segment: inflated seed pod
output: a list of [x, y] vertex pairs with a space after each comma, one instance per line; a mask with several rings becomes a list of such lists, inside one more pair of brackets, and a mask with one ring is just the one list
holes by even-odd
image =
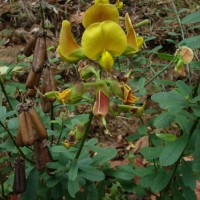
[[27, 42], [26, 46], [25, 46], [23, 51], [24, 55], [28, 57], [32, 55], [32, 53], [33, 53], [37, 38], [36, 39], [36, 35], [31, 35], [27, 36], [29, 37]]
[[19, 194], [25, 192], [26, 188], [26, 182], [25, 167], [25, 163], [23, 158], [19, 157], [15, 160], [14, 167], [14, 178], [13, 189], [14, 193]]
[[28, 89], [27, 91], [27, 95], [30, 97], [35, 97], [37, 93], [37, 90], [35, 89]]
[[34, 144], [34, 153], [35, 165], [38, 170], [41, 171], [46, 167], [46, 163], [49, 162], [51, 162], [53, 160], [49, 150], [47, 146], [45, 146], [41, 140], [37, 139]]
[[42, 72], [44, 66], [46, 55], [46, 39], [45, 34], [42, 33], [38, 35], [34, 51], [33, 58], [32, 68], [33, 72], [38, 73]]
[[34, 108], [35, 107], [31, 107], [28, 112], [32, 122], [33, 126], [33, 127], [36, 131], [37, 135], [40, 139], [43, 139], [48, 137], [47, 132], [42, 122]]
[[[49, 113], [50, 112], [52, 107], [52, 102], [48, 99], [50, 98], [45, 97], [42, 95], [40, 95], [41, 101], [41, 107], [43, 112], [45, 113]], [[44, 83], [41, 87], [41, 93], [44, 94], [45, 92], [45, 87]]]
[[32, 122], [28, 112], [24, 111], [22, 111], [19, 115], [19, 124], [20, 130], [22, 141], [25, 146], [28, 146], [33, 144], [35, 139], [33, 138], [35, 138], [34, 133], [34, 131], [32, 127]]
[[23, 147], [24, 145], [21, 134], [20, 126], [19, 128], [16, 136], [16, 140], [15, 141], [18, 146]]
[[26, 87], [30, 89], [34, 89], [34, 87], [38, 87], [40, 83], [41, 73], [37, 73], [33, 72], [32, 67], [27, 78], [26, 83]]

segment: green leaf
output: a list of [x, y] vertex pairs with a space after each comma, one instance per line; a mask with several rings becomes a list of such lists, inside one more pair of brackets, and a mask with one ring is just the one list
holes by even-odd
[[63, 153], [67, 158], [72, 159], [74, 158], [74, 155], [67, 149], [63, 146], [61, 145], [56, 146], [52, 147], [52, 152], [59, 153]]
[[178, 45], [179, 47], [184, 46], [186, 46], [194, 50], [195, 49], [196, 49], [200, 48], [200, 36], [199, 35], [197, 36], [193, 36], [182, 40]]
[[73, 181], [77, 178], [78, 170], [78, 163], [76, 159], [72, 161], [69, 172], [69, 178], [72, 182]]
[[162, 140], [169, 141], [173, 141], [177, 139], [177, 136], [174, 134], [169, 134], [163, 133], [159, 134], [161, 133], [156, 133], [156, 136], [162, 139]]
[[91, 183], [87, 184], [87, 200], [95, 200], [99, 199], [98, 196], [98, 192], [96, 186], [97, 185], [93, 182], [89, 182]]
[[176, 117], [168, 112], [162, 112], [161, 114], [154, 119], [153, 124], [155, 127], [160, 128], [165, 128], [173, 122], [175, 118]]
[[12, 118], [8, 120], [8, 127], [10, 131], [17, 130], [19, 126], [19, 121], [18, 117], [14, 117], [16, 118]]
[[80, 168], [79, 175], [84, 178], [91, 181], [100, 181], [104, 180], [105, 176], [103, 172], [91, 166], [84, 166], [86, 167], [81, 166]]
[[185, 99], [187, 99], [192, 96], [192, 94], [193, 88], [185, 84], [183, 81], [179, 80], [176, 82], [176, 84], [178, 88], [177, 90], [176, 88], [177, 93], [178, 91], [180, 95], [181, 94]]
[[139, 183], [144, 187], [147, 188], [152, 188], [150, 189], [154, 192], [158, 192], [162, 190], [166, 187], [170, 180], [172, 173], [167, 171], [163, 169], [159, 169], [157, 170], [153, 173], [145, 176], [141, 178]]
[[198, 175], [199, 177], [200, 175], [200, 147], [199, 149], [200, 145], [200, 136], [199, 131], [200, 133], [200, 128], [196, 129], [195, 132], [197, 132], [196, 137], [196, 141], [194, 153], [194, 157], [192, 169], [193, 169], [194, 173]]
[[161, 59], [162, 59], [170, 61], [174, 59], [174, 55], [169, 54], [165, 53], [158, 53], [158, 57]]
[[33, 168], [29, 174], [28, 178], [27, 179], [26, 192], [21, 195], [20, 199], [25, 200], [35, 200], [37, 199], [38, 183], [38, 170], [35, 168]]
[[185, 134], [176, 140], [172, 142], [166, 146], [164, 147], [163, 151], [162, 151], [159, 159], [161, 163], [162, 166], [168, 166], [174, 164], [179, 158], [183, 152], [188, 142], [189, 135]]
[[75, 198], [75, 194], [80, 190], [80, 188], [79, 184], [77, 180], [71, 181], [73, 180], [68, 180], [68, 191], [71, 197]]
[[169, 111], [174, 112], [178, 112], [188, 104], [186, 100], [178, 93], [174, 90], [173, 91], [167, 92], [162, 92], [154, 94], [151, 98], [154, 101], [158, 103], [161, 108], [166, 109]]
[[4, 122], [6, 118], [6, 116], [7, 110], [5, 106], [0, 106], [0, 120], [3, 124]]
[[182, 191], [185, 198], [185, 199], [192, 200], [197, 200], [197, 198], [195, 192], [195, 191], [188, 187], [183, 188], [183, 191]]
[[163, 149], [163, 147], [159, 147], [160, 146], [156, 147], [145, 147], [140, 150], [141, 154], [143, 155], [145, 159], [151, 161], [151, 160], [159, 157], [161, 153], [161, 152]]
[[198, 11], [197, 11], [188, 15], [181, 20], [181, 23], [184, 24], [188, 24], [200, 22], [200, 10]]
[[186, 187], [190, 187], [193, 191], [195, 189], [196, 185], [196, 180], [193, 174], [192, 169], [192, 162], [187, 162], [183, 160], [182, 162], [181, 169], [182, 176], [183, 182]]

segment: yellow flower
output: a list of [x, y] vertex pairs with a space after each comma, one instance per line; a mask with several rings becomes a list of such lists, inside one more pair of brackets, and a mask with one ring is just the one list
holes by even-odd
[[122, 28], [116, 23], [112, 21], [106, 21], [99, 23], [95, 23], [91, 25], [87, 28], [83, 34], [82, 39], [82, 46], [84, 54], [90, 59], [93, 60], [97, 60], [101, 63], [100, 64], [106, 71], [110, 71], [112, 67], [114, 60], [113, 56], [114, 57], [121, 55], [125, 50], [127, 45], [127, 40], [126, 35]]
[[117, 23], [119, 23], [119, 14], [118, 10], [114, 5], [102, 3], [96, 3], [88, 9], [86, 11], [84, 14], [82, 23], [85, 28], [86, 28], [92, 24], [98, 22], [102, 22], [108, 20], [113, 21]]
[[71, 89], [69, 88], [67, 89], [66, 89], [62, 92], [56, 92], [55, 95], [56, 100], [61, 103], [64, 104], [68, 101], [69, 98], [71, 93]]
[[79, 47], [74, 38], [71, 32], [71, 29], [70, 22], [65, 20], [62, 22], [62, 26], [60, 34], [59, 44], [58, 48], [58, 52], [61, 58], [62, 59], [68, 62], [76, 62], [85, 57], [83, 53], [82, 48]]
[[110, 1], [108, 0], [95, 0], [95, 4], [101, 3], [104, 4], [110, 4]]
[[143, 37], [137, 37], [130, 18], [128, 14], [129, 13], [126, 13], [125, 18], [125, 22], [127, 34], [127, 44], [128, 44], [126, 49], [124, 53], [122, 54], [125, 55], [129, 55], [135, 53], [140, 50], [141, 46], [143, 45], [144, 41]]

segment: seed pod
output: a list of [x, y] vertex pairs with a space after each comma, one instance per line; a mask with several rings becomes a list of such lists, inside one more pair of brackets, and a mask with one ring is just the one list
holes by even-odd
[[26, 87], [30, 89], [34, 89], [34, 87], [38, 87], [40, 83], [40, 81], [41, 73], [36, 73], [32, 71], [34, 70], [31, 69], [27, 78], [26, 83]]
[[34, 108], [35, 107], [31, 107], [28, 112], [30, 116], [33, 126], [36, 131], [37, 135], [40, 139], [43, 139], [48, 137], [47, 132], [42, 122]]
[[13, 191], [18, 194], [21, 193], [25, 192], [26, 188], [26, 181], [25, 168], [25, 164], [24, 160], [20, 157], [18, 157], [15, 162], [14, 165], [14, 169], [15, 171], [14, 176]]
[[35, 89], [28, 89], [27, 91], [27, 95], [30, 97], [35, 97], [37, 92], [37, 90]]
[[22, 140], [24, 145], [31, 145], [33, 144], [35, 139], [34, 138], [34, 131], [33, 131], [31, 119], [28, 112], [22, 111], [19, 115], [19, 124]]
[[34, 50], [34, 49], [36, 42], [37, 39], [35, 35], [34, 36], [30, 35], [27, 43], [26, 46], [25, 46], [23, 51], [24, 55], [28, 57], [31, 56]]
[[35, 165], [38, 170], [41, 171], [46, 167], [46, 163], [49, 162], [51, 162], [53, 160], [49, 150], [47, 146], [45, 146], [41, 140], [37, 139], [34, 144], [34, 153]]
[[34, 51], [32, 67], [32, 69], [35, 73], [39, 73], [42, 72], [43, 69], [46, 56], [46, 39], [43, 33], [42, 35], [38, 35], [37, 42], [36, 40], [36, 45]]
[[[40, 94], [41, 102], [41, 107], [43, 112], [45, 113], [49, 113], [51, 110], [52, 102], [48, 100], [50, 99], [46, 97], [45, 97], [41, 95]], [[41, 87], [41, 93], [44, 94], [45, 93], [44, 89], [45, 89], [44, 83]]]
[[25, 146], [24, 145], [21, 134], [20, 126], [19, 128], [16, 136], [16, 140], [15, 140], [17, 145], [21, 147]]
[[[46, 67], [44, 74], [44, 93], [45, 93], [49, 92], [54, 91], [56, 90], [56, 86], [55, 82], [53, 69], [49, 67]], [[47, 98], [46, 101], [51, 101], [51, 102], [55, 101], [55, 99], [49, 98]]]

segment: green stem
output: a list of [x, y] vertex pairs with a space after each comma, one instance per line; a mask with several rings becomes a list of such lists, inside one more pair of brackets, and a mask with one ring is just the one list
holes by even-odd
[[10, 102], [6, 91], [2, 81], [0, 76], [0, 83], [2, 91], [6, 99], [6, 100], [8, 103], [11, 109], [13, 110], [13, 108]]
[[[157, 73], [148, 81], [147, 82], [144, 86], [145, 87], [151, 83], [153, 81], [161, 74], [165, 71], [170, 67], [171, 67], [171, 66], [174, 62], [176, 59], [176, 57], [174, 57], [172, 61], [165, 67]], [[133, 90], [134, 93], [139, 91], [139, 88], [137, 89], [134, 91]]]
[[[51, 113], [50, 117], [51, 121], [54, 120], [54, 109], [52, 101], [51, 104]], [[52, 135], [51, 142], [50, 146], [51, 145], [53, 144], [54, 136], [55, 135]], [[54, 130], [54, 125], [55, 124], [51, 123], [51, 130]]]
[[42, 0], [40, 0], [40, 12], [41, 18], [42, 28], [45, 29], [44, 18], [44, 13], [42, 5]]
[[6, 132], [7, 132], [13, 143], [22, 157], [26, 160], [31, 163], [35, 163], [34, 162], [25, 156], [25, 155], [16, 143], [14, 138], [9, 130], [10, 129], [5, 128], [7, 127], [5, 126], [4, 125], [0, 120], [0, 124]]
[[82, 138], [80, 146], [76, 155], [75, 159], [78, 159], [82, 150], [83, 147], [86, 139], [89, 132], [89, 130], [94, 114], [93, 116], [93, 112], [90, 112], [89, 116], [89, 120], [87, 124], [86, 125], [85, 133], [83, 138]]
[[59, 144], [62, 134], [63, 130], [63, 120], [62, 123], [60, 133], [58, 138], [57, 145]]
[[120, 72], [122, 70], [121, 65], [119, 59], [119, 57], [117, 57], [117, 61]]
[[4, 200], [5, 196], [4, 190], [3, 179], [3, 175], [1, 169], [0, 170], [0, 181], [2, 193], [2, 197]]

